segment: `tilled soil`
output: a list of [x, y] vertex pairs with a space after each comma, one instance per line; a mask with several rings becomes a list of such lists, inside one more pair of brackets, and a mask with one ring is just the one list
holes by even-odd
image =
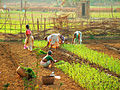
[[114, 56], [112, 57], [120, 59], [120, 53], [116, 52], [118, 51], [111, 50], [105, 47], [105, 45], [109, 45], [120, 48], [120, 43], [103, 43], [101, 44], [85, 44], [87, 47], [93, 50], [100, 52], [102, 52], [109, 55], [110, 56]]
[[[10, 83], [10, 86], [7, 88], [10, 90], [15, 90], [13, 89], [20, 90], [24, 90], [24, 83], [23, 81], [16, 72], [16, 70], [20, 63], [24, 63], [24, 66], [29, 67], [31, 67], [36, 73], [36, 65], [34, 63], [37, 61], [35, 53], [31, 53], [27, 50], [24, 50], [23, 48], [23, 44], [19, 42], [0, 42], [0, 65], [1, 63], [0, 68], [0, 89], [3, 89], [3, 85], [9, 83]], [[81, 87], [76, 83], [69, 77], [66, 75], [60, 70], [54, 67], [51, 69], [47, 69], [40, 66], [39, 65], [38, 74], [38, 81], [39, 89], [42, 90], [56, 90], [54, 89], [58, 90], [61, 82], [62, 83], [64, 84], [60, 87], [60, 90], [85, 90], [85, 89]], [[54, 85], [50, 85], [46, 86], [47, 85], [42, 85], [42, 80], [41, 82], [42, 76], [50, 75], [52, 71], [55, 71], [55, 73], [57, 76], [61, 76], [61, 78], [62, 79], [58, 80], [55, 79]], [[56, 53], [55, 54], [53, 50], [53, 58], [58, 60], [62, 60], [66, 59], [67, 61], [67, 57], [63, 56], [59, 56], [59, 53], [61, 52]], [[46, 55], [41, 55], [39, 60], [39, 62], [41, 58], [45, 56]], [[47, 49], [46, 50], [47, 52]]]
[[[22, 79], [17, 75], [16, 70], [20, 63], [24, 63], [24, 66], [29, 67], [31, 67], [36, 73], [36, 65], [34, 63], [37, 61], [35, 53], [31, 53], [27, 50], [24, 50], [23, 48], [23, 44], [19, 42], [0, 42], [0, 76], [0, 89], [4, 87], [2, 86], [7, 83], [10, 83], [10, 86], [8, 88], [9, 90], [13, 89], [12, 90], [16, 89], [19, 90], [23, 90], [24, 88], [24, 83]], [[58, 90], [60, 83], [64, 83], [63, 84], [60, 89], [61, 90], [83, 90], [85, 89], [81, 87], [76, 83], [67, 75], [66, 75], [60, 70], [54, 67], [51, 69], [47, 69], [40, 66], [39, 65], [38, 74], [38, 84], [40, 88], [38, 89], [43, 90], [51, 90], [55, 89]], [[120, 41], [118, 40], [110, 43], [106, 41], [103, 41], [103, 44], [102, 41], [88, 42], [85, 44], [87, 47], [99, 52], [104, 52], [104, 53], [114, 57], [120, 59], [120, 54], [117, 52], [116, 51], [107, 49], [104, 45], [111, 45], [115, 47], [119, 47], [120, 44], [116, 42]], [[41, 82], [42, 76], [50, 75], [52, 71], [55, 71], [55, 73], [57, 76], [61, 76], [61, 79], [59, 80], [55, 80], [55, 81], [54, 85], [50, 85], [46, 86], [47, 85], [42, 85], [42, 80]], [[52, 57], [57, 60], [62, 60], [66, 61], [71, 62], [73, 61], [71, 57], [70, 56], [66, 56], [66, 52], [63, 51], [65, 50], [57, 49], [58, 50], [52, 49], [53, 53]], [[76, 59], [78, 58], [78, 57], [71, 53], [68, 53]], [[39, 61], [45, 56], [46, 55], [41, 55]], [[48, 48], [43, 48], [43, 50], [47, 52], [48, 50]]]

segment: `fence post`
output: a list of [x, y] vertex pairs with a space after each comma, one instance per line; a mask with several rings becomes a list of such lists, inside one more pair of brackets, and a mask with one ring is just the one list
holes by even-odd
[[55, 18], [53, 18], [54, 30], [55, 28]]
[[10, 31], [11, 34], [11, 27], [12, 23], [10, 15], [10, 12], [9, 14], [9, 18], [8, 16], [9, 19]]
[[19, 16], [20, 26], [20, 33], [22, 33], [22, 28], [21, 19], [20, 14], [19, 12]]
[[8, 19], [7, 18], [7, 12], [6, 10], [5, 17], [5, 35], [6, 33], [6, 23]]
[[33, 16], [33, 11], [31, 15], [32, 19], [32, 25], [33, 23], [32, 33], [34, 33], [33, 30], [34, 32], [35, 28]]
[[81, 25], [83, 28], [83, 21], [81, 21]]
[[41, 15], [41, 20], [40, 18], [41, 22], [40, 24], [41, 24], [40, 26], [42, 31], [42, 14]]
[[46, 26], [46, 18], [44, 18], [44, 36], [45, 38], [45, 34]]
[[37, 30], [39, 33], [39, 19], [37, 17]]
[[16, 29], [16, 23], [15, 26], [15, 31], [17, 34]]

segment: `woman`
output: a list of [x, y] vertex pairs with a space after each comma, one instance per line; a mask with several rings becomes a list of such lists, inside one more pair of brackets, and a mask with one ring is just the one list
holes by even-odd
[[76, 31], [74, 34], [73, 38], [72, 43], [74, 42], [74, 44], [78, 44], [77, 43], [81, 44], [82, 40], [82, 33], [80, 31]]
[[59, 46], [59, 34], [52, 34], [45, 38], [45, 39], [48, 43], [47, 44], [47, 48], [50, 44], [50, 48], [58, 48]]
[[59, 35], [61, 34], [59, 33], [55, 34], [52, 34], [45, 38], [46, 41], [48, 41], [47, 48], [50, 44], [51, 47], [49, 48], [58, 48], [60, 44], [63, 44], [65, 39], [63, 35]]
[[55, 64], [56, 60], [55, 60], [51, 57], [52, 53], [53, 52], [49, 50], [46, 56], [41, 60], [40, 65], [41, 65], [46, 68], [48, 67], [51, 68], [54, 62]]
[[25, 42], [24, 49], [27, 49], [27, 47], [29, 51], [32, 52], [33, 45], [34, 41], [34, 36], [33, 38], [30, 28], [29, 30], [29, 25], [26, 25], [26, 30], [27, 28], [26, 33], [26, 37]]

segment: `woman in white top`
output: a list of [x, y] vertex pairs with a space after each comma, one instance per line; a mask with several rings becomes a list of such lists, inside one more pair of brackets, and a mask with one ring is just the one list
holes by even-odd
[[51, 45], [51, 48], [58, 48], [59, 46], [60, 43], [61, 45], [61, 40], [60, 36], [62, 36], [58, 33], [59, 34], [52, 34], [45, 38], [45, 40], [49, 41], [48, 42], [47, 46]]
[[76, 31], [74, 34], [73, 38], [72, 43], [74, 42], [74, 44], [78, 44], [77, 43], [81, 44], [82, 40], [82, 33], [80, 31]]

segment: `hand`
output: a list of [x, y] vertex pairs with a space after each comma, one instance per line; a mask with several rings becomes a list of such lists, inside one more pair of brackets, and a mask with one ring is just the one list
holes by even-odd
[[57, 62], [57, 60], [53, 60], [56, 62]]

